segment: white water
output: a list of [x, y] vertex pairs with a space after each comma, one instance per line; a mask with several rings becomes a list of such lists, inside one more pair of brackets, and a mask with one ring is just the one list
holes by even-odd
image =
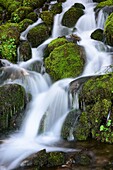
[[[26, 115], [21, 127], [18, 133], [14, 134], [8, 139], [6, 139], [0, 147], [0, 170], [10, 170], [14, 168], [19, 165], [22, 160], [31, 154], [43, 149], [45, 149], [48, 151], [58, 150], [65, 151], [70, 151], [64, 148], [54, 147], [53, 144], [61, 139], [60, 134], [63, 122], [69, 111], [73, 107], [77, 109], [79, 108], [77, 98], [73, 105], [69, 106], [69, 100], [72, 104], [72, 96], [68, 94], [68, 84], [74, 79], [67, 79], [61, 80], [57, 82], [52, 85], [48, 74], [41, 75], [40, 73], [35, 73], [31, 71], [28, 71], [29, 75], [25, 76], [23, 79], [15, 80], [14, 83], [17, 82], [25, 87], [26, 91], [31, 92], [33, 99], [29, 104], [26, 110]], [[81, 37], [80, 45], [84, 46], [86, 54], [86, 64], [82, 76], [103, 73], [104, 69], [111, 64], [111, 55], [106, 50], [110, 47], [106, 47], [103, 43], [95, 41], [90, 38], [91, 33], [97, 28], [103, 28], [105, 20], [102, 11], [99, 13], [97, 22], [95, 19], [95, 14], [93, 10], [95, 5], [92, 0], [67, 0], [63, 5], [63, 12], [55, 16], [53, 31], [51, 37], [37, 48], [32, 49], [32, 59], [26, 62], [19, 63], [20, 67], [25, 67], [23, 68], [28, 69], [30, 64], [36, 60], [43, 62], [43, 50], [47, 44], [57, 37], [63, 35], [67, 35], [72, 33], [73, 28], [69, 29], [61, 25], [62, 17], [65, 11], [69, 9], [75, 2], [82, 3], [85, 7], [84, 15], [80, 18], [75, 26], [76, 30], [74, 33]], [[43, 21], [39, 20], [31, 26], [25, 31], [21, 35], [21, 39], [26, 39], [28, 31], [33, 27], [37, 25]], [[43, 133], [39, 134], [39, 128], [41, 119], [45, 116], [44, 125], [44, 129]], [[100, 23], [100, 18], [103, 18], [101, 22]]]

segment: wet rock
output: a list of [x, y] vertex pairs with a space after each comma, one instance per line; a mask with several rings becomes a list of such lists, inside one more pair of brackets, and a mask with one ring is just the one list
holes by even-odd
[[27, 100], [27, 97], [24, 88], [22, 86], [15, 84], [6, 84], [8, 85], [1, 86], [0, 89], [0, 123], [0, 132], [1, 134], [5, 132], [6, 131], [18, 129], [20, 127], [20, 123], [22, 119], [23, 115], [23, 111], [25, 108]]
[[53, 13], [50, 11], [42, 11], [40, 14], [41, 19], [43, 20], [46, 25], [51, 26], [53, 25], [53, 21], [54, 17]]
[[22, 61], [26, 61], [32, 58], [31, 55], [32, 57], [31, 47], [28, 41], [24, 41], [20, 43], [19, 52], [19, 60]]
[[102, 41], [103, 42], [105, 38], [103, 32], [103, 30], [101, 29], [97, 29], [91, 34], [91, 38], [95, 40]]
[[18, 23], [21, 33], [22, 32], [26, 30], [28, 26], [33, 24], [34, 22], [30, 19], [23, 19], [22, 21]]

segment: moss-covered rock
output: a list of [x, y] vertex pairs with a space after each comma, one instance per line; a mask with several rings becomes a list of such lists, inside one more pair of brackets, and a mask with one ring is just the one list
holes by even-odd
[[106, 39], [106, 43], [112, 46], [113, 46], [113, 13], [111, 13], [108, 17], [105, 23], [104, 31]]
[[27, 36], [28, 40], [31, 44], [32, 47], [36, 47], [46, 40], [48, 37], [49, 39], [49, 31], [48, 27], [44, 24], [39, 24], [39, 25], [35, 27], [30, 30]]
[[28, 14], [27, 17], [29, 19], [35, 22], [38, 20], [38, 17], [36, 13], [34, 12], [32, 12]]
[[67, 39], [64, 37], [58, 37], [58, 38], [54, 40], [49, 44], [48, 43], [48, 48], [49, 54], [51, 52], [56, 48], [60, 46], [66, 44], [64, 43], [68, 43]]
[[22, 21], [18, 23], [20, 30], [20, 32], [22, 32], [27, 29], [28, 26], [33, 24], [34, 22], [30, 19], [26, 19], [22, 20]]
[[27, 15], [32, 12], [32, 8], [30, 7], [25, 7], [23, 6], [19, 8], [14, 11], [11, 15], [11, 21], [15, 23], [17, 23], [21, 21], [26, 18], [27, 18]]
[[69, 10], [64, 13], [62, 20], [62, 25], [65, 26], [70, 27], [68, 28], [74, 27], [79, 18], [84, 14], [83, 10], [80, 8], [71, 7]]
[[[85, 140], [89, 137], [91, 137], [105, 142], [112, 143], [113, 143], [113, 98], [113, 74], [108, 74], [110, 75], [106, 75], [96, 78], [92, 78], [85, 83], [82, 90], [80, 94], [81, 107], [82, 113], [79, 120], [77, 127], [75, 128], [74, 135], [77, 139], [81, 140]], [[81, 106], [84, 105], [84, 108]]]
[[46, 25], [51, 26], [52, 26], [54, 17], [53, 13], [49, 11], [42, 11], [41, 15], [40, 13], [40, 18], [43, 20]]
[[60, 3], [56, 3], [52, 5], [50, 10], [54, 15], [57, 14], [61, 13], [62, 11], [62, 4]]
[[20, 123], [19, 119], [21, 119], [23, 115], [23, 113], [22, 113], [25, 108], [26, 102], [26, 94], [24, 88], [22, 86], [15, 84], [8, 84], [10, 85], [5, 85], [0, 87], [0, 133], [4, 133], [2, 132], [11, 130], [16, 129], [20, 126], [19, 122]]
[[104, 0], [100, 1], [101, 2], [97, 4], [96, 9], [98, 8], [102, 8], [106, 6], [112, 6], [113, 4], [113, 0], [105, 0], [103, 1]]
[[23, 6], [26, 6], [34, 8], [34, 9], [42, 7], [43, 5], [46, 1], [47, 0], [32, 0], [34, 1], [28, 0], [23, 0]]
[[102, 41], [104, 40], [104, 36], [103, 31], [102, 29], [97, 29], [91, 34], [91, 38], [95, 40]]
[[74, 77], [75, 77], [81, 73], [83, 69], [84, 61], [83, 57], [81, 56], [82, 52], [82, 48], [81, 48], [77, 45], [73, 43], [67, 43], [66, 41], [66, 43], [55, 48], [54, 49], [50, 54], [45, 60], [45, 64], [47, 72], [48, 72], [53, 79], [54, 80], [58, 80], [63, 78]]
[[20, 30], [17, 24], [13, 23], [6, 23], [8, 24], [4, 24], [0, 26], [0, 42], [1, 40], [0, 49], [0, 53], [1, 57], [9, 60], [13, 62], [16, 62], [17, 60], [16, 54], [17, 52], [17, 45], [19, 44]]
[[19, 51], [20, 57], [20, 61], [26, 61], [32, 58], [31, 56], [32, 56], [31, 48], [29, 42], [28, 41], [24, 41], [20, 43]]

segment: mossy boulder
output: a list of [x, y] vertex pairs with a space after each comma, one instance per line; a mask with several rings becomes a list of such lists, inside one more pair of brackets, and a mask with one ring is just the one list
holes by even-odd
[[28, 40], [31, 44], [32, 47], [36, 47], [46, 40], [48, 37], [49, 39], [49, 31], [48, 27], [44, 24], [38, 24], [40, 25], [36, 26], [30, 30], [27, 36]]
[[45, 64], [47, 72], [48, 72], [54, 81], [64, 78], [72, 77], [76, 77], [77, 76], [82, 72], [84, 64], [84, 60], [82, 54], [81, 56], [83, 49], [81, 47], [73, 43], [67, 42], [66, 43], [55, 48], [54, 49], [50, 54], [45, 60]]
[[57, 14], [61, 13], [62, 11], [62, 3], [56, 3], [52, 5], [50, 9], [50, 10], [54, 15]]
[[14, 11], [11, 15], [11, 21], [15, 23], [17, 23], [21, 21], [26, 18], [27, 18], [28, 14], [32, 12], [33, 9], [30, 7], [25, 7], [23, 6], [19, 8]]
[[109, 45], [113, 46], [113, 13], [111, 13], [108, 17], [105, 23], [104, 31], [106, 39], [106, 43]]
[[103, 31], [102, 29], [97, 29], [91, 34], [91, 38], [95, 40], [102, 41], [104, 40], [104, 36]]
[[16, 62], [17, 60], [17, 55], [16, 57], [17, 53], [16, 55], [17, 51], [17, 45], [19, 44], [20, 30], [18, 24], [12, 23], [6, 23], [8, 24], [4, 24], [0, 26], [0, 42], [1, 40], [0, 49], [0, 53], [1, 57], [9, 60], [13, 62]]
[[70, 28], [75, 26], [75, 25], [78, 20], [84, 13], [82, 9], [80, 8], [71, 7], [69, 10], [64, 13], [62, 20], [62, 25]]
[[[86, 82], [83, 86], [82, 90], [80, 94], [81, 107], [82, 113], [80, 116], [78, 123], [74, 131], [74, 135], [76, 139], [81, 140], [85, 140], [89, 137], [99, 140], [103, 142], [113, 143], [113, 74], [106, 74], [108, 75], [101, 76], [97, 78], [92, 78]], [[82, 107], [83, 105], [84, 107], [84, 108]]]
[[46, 25], [51, 26], [52, 26], [54, 17], [53, 13], [50, 11], [42, 11], [40, 15], [40, 17], [44, 22]]
[[32, 0], [34, 1], [28, 0], [23, 0], [23, 6], [33, 7], [32, 8], [34, 9], [42, 7], [46, 1], [47, 0]]
[[20, 61], [26, 61], [32, 58], [32, 54], [30, 45], [28, 41], [24, 41], [20, 43], [19, 50], [20, 57]]
[[23, 110], [25, 109], [26, 103], [26, 94], [24, 88], [22, 86], [15, 84], [6, 84], [8, 85], [1, 86], [0, 89], [0, 132], [1, 134], [5, 132], [3, 131], [7, 131], [17, 129], [20, 125], [20, 121], [23, 116]]
[[22, 21], [18, 23], [20, 30], [20, 32], [22, 32], [27, 29], [28, 26], [33, 24], [34, 22], [30, 19], [26, 19], [22, 20]]
[[29, 19], [35, 22], [38, 20], [38, 17], [36, 13], [34, 12], [32, 12], [28, 14], [27, 17]]

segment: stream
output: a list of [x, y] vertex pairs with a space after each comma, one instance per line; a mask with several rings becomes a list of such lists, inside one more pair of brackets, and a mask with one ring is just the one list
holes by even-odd
[[[55, 145], [57, 142], [62, 141], [61, 134], [61, 129], [64, 121], [67, 115], [73, 106], [76, 109], [80, 108], [79, 107], [78, 101], [76, 98], [74, 105], [73, 105], [72, 100], [72, 96], [68, 94], [68, 89], [69, 83], [73, 81], [76, 78], [69, 78], [60, 80], [52, 84], [50, 76], [45, 72], [45, 75], [31, 71], [27, 71], [27, 69], [31, 63], [35, 61], [39, 61], [43, 62], [43, 51], [45, 47], [53, 40], [58, 37], [63, 36], [67, 36], [73, 33], [77, 35], [82, 39], [77, 43], [84, 47], [86, 55], [86, 61], [85, 66], [83, 72], [80, 76], [82, 77], [86, 76], [103, 74], [107, 67], [112, 64], [112, 57], [110, 53], [110, 47], [101, 42], [94, 40], [90, 38], [91, 33], [98, 28], [103, 29], [105, 21], [107, 16], [104, 16], [103, 10], [98, 13], [97, 19], [95, 19], [95, 14], [94, 9], [96, 5], [92, 0], [68, 0], [62, 4], [63, 10], [61, 14], [57, 14], [54, 19], [54, 22], [52, 34], [49, 39], [36, 48], [32, 48], [32, 57], [29, 61], [25, 62], [20, 62], [18, 65], [19, 68], [23, 68], [28, 74], [24, 80], [14, 80], [13, 83], [17, 83], [22, 85], [26, 90], [32, 94], [32, 100], [29, 105], [28, 109], [25, 110], [25, 117], [18, 133], [11, 134], [10, 138], [4, 140], [4, 143], [0, 145], [0, 170], [10, 170], [18, 167], [21, 161], [30, 155], [44, 149], [48, 152], [55, 151], [59, 151], [68, 152], [76, 150], [76, 144], [72, 147], [66, 148], [62, 146], [59, 147]], [[78, 21], [74, 28], [67, 28], [61, 25], [61, 21], [64, 13], [75, 3], [82, 3], [85, 7], [84, 14]], [[38, 21], [32, 25], [28, 27], [25, 31], [21, 33], [20, 39], [25, 40], [30, 29], [44, 21], [38, 18]], [[46, 112], [46, 117], [44, 121], [44, 130], [40, 135], [39, 130], [40, 123]], [[42, 71], [46, 68], [42, 67]], [[71, 104], [72, 103], [69, 107], [69, 100]]]

